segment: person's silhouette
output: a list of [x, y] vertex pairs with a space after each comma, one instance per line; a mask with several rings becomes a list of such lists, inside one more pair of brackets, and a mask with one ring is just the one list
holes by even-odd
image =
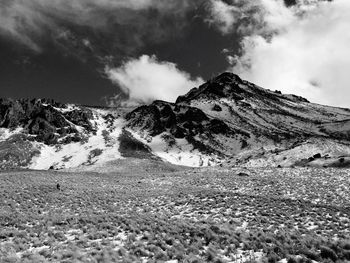
[[61, 190], [61, 187], [59, 183], [58, 182], [56, 186], [57, 190]]

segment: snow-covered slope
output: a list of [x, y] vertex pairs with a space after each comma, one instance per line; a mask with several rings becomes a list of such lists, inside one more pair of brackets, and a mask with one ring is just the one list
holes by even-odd
[[26, 100], [17, 101], [9, 100], [3, 101], [1, 106], [0, 119], [3, 128], [0, 129], [0, 168], [4, 169], [9, 168], [52, 169], [72, 168], [84, 165], [99, 165], [109, 161], [123, 158], [120, 149], [120, 139], [125, 124], [125, 120], [122, 115], [123, 109], [116, 110], [104, 109], [100, 109], [70, 105], [58, 104], [54, 102], [48, 102], [44, 100], [34, 100], [30, 101]]
[[91, 165], [111, 161], [122, 158], [122, 157], [119, 151], [119, 136], [121, 135], [124, 124], [123, 118], [115, 117], [111, 126], [106, 117], [106, 111], [98, 110], [92, 110], [93, 114], [93, 118], [91, 122], [95, 130], [92, 134], [81, 132], [86, 136], [84, 140], [79, 142], [72, 142], [68, 144], [63, 144], [47, 145], [43, 143], [36, 143], [35, 147], [40, 150], [40, 154], [34, 157], [28, 167], [32, 169], [45, 169], [70, 168], [77, 167], [81, 165]]
[[[138, 108], [127, 116], [128, 122], [128, 127], [146, 141], [155, 152], [161, 152], [166, 159], [185, 164], [180, 158], [189, 152], [197, 158], [191, 156], [192, 164], [201, 165], [214, 165], [223, 163], [232, 165], [241, 164], [265, 166], [270, 165], [277, 166], [308, 165], [305, 160], [320, 152], [322, 156], [335, 157], [342, 155], [349, 155], [349, 140], [350, 128], [349, 124], [350, 110], [314, 104], [301, 97], [264, 89], [246, 81], [231, 73], [225, 73], [194, 89], [187, 94], [178, 98], [175, 104], [160, 101], [156, 101], [151, 105]], [[274, 158], [273, 154], [279, 155], [280, 151], [282, 158]], [[185, 148], [183, 140], [188, 141]], [[300, 144], [305, 146], [300, 149]]]
[[279, 166], [309, 165], [314, 166], [346, 166], [350, 161], [350, 110], [314, 104], [301, 97], [264, 89], [246, 81], [231, 73], [224, 73], [179, 98], [175, 103], [159, 101], [133, 109], [127, 108], [97, 108], [63, 104], [48, 100], [20, 100], [0, 99], [0, 169], [16, 168], [47, 169], [57, 169], [83, 167], [98, 169], [107, 165], [113, 165], [115, 161], [131, 158], [169, 162], [173, 164], [196, 167], [218, 165]]

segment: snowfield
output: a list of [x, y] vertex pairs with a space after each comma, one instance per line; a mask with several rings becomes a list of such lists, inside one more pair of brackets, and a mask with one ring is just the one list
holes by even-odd
[[116, 119], [112, 127], [108, 126], [108, 122], [103, 117], [107, 113], [97, 109], [94, 113], [94, 119], [93, 124], [96, 129], [96, 134], [86, 134], [86, 141], [80, 142], [73, 142], [68, 144], [58, 145], [46, 145], [42, 143], [36, 143], [36, 147], [40, 149], [40, 155], [33, 158], [32, 162], [28, 168], [31, 169], [46, 170], [50, 168], [53, 169], [61, 169], [78, 167], [82, 165], [96, 165], [123, 158], [119, 152], [119, 137], [125, 122], [123, 119]]
[[221, 162], [220, 161], [219, 157], [214, 155], [209, 156], [202, 153], [193, 147], [186, 139], [176, 139], [169, 145], [166, 139], [166, 134], [163, 134], [153, 137], [139, 135], [138, 133], [128, 130], [133, 136], [135, 138], [141, 141], [145, 144], [149, 146], [152, 151], [152, 153], [159, 157], [165, 161], [176, 165], [180, 165], [184, 166], [193, 167], [214, 166]]

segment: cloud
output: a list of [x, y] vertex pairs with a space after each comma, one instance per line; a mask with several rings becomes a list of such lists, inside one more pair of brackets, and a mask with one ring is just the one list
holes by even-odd
[[[39, 22], [44, 25], [42, 18], [36, 14], [35, 15], [35, 10], [32, 9], [27, 5], [22, 4], [20, 1], [12, 1], [6, 0], [1, 2], [0, 3], [0, 35], [5, 36], [10, 36], [14, 39], [24, 44], [35, 51], [39, 51], [39, 47], [32, 39], [31, 35], [35, 35], [43, 29], [38, 27]], [[24, 31], [28, 31], [28, 33]]]
[[232, 31], [232, 28], [236, 22], [237, 17], [240, 10], [236, 7], [228, 4], [220, 0], [211, 0], [209, 10], [210, 8], [210, 15], [208, 19], [207, 18], [207, 22], [211, 24], [215, 24], [223, 34], [227, 34]]
[[[227, 21], [230, 26], [221, 27], [217, 24], [218, 28], [225, 34], [236, 32], [242, 36], [241, 47], [241, 52], [237, 54], [228, 54], [227, 59], [232, 66], [229, 70], [239, 74], [243, 77], [263, 87], [288, 93], [298, 94], [305, 97], [314, 102], [338, 106], [350, 107], [349, 97], [350, 93], [348, 75], [350, 71], [350, 1], [344, 0], [323, 1], [319, 0], [298, 0], [295, 5], [286, 6], [282, 0], [256, 0], [254, 4], [248, 3], [244, 4], [239, 0], [232, 0], [231, 5], [227, 5], [226, 9], [216, 13], [218, 17], [215, 21]], [[237, 8], [241, 10], [240, 14], [237, 18], [237, 12], [231, 12]], [[244, 16], [249, 16], [249, 21], [244, 21]], [[213, 1], [221, 4], [222, 0], [213, 0]], [[231, 19], [227, 18], [227, 13], [231, 13]]]
[[[116, 42], [120, 43], [124, 43], [124, 47], [133, 43], [137, 46], [142, 45], [146, 38], [149, 40], [159, 41], [170, 35], [175, 31], [180, 30], [184, 25], [183, 19], [187, 12], [196, 8], [196, 2], [201, 1], [177, 0], [171, 0], [167, 1], [159, 0], [49, 0], [33, 0], [29, 1], [19, 0], [2, 0], [0, 3], [0, 35], [9, 37], [25, 45], [31, 49], [40, 52], [42, 48], [42, 42], [47, 40], [48, 37], [56, 38], [60, 36], [61, 32], [73, 27], [79, 31], [83, 31], [84, 26], [94, 33], [101, 33]], [[128, 40], [126, 30], [130, 36]], [[119, 47], [117, 49], [121, 50], [123, 48]], [[121, 35], [117, 34], [122, 31]], [[128, 26], [128, 30], [124, 29]]]
[[225, 0], [210, 0], [208, 7], [209, 17], [206, 21], [210, 24], [215, 26], [221, 33], [225, 35], [233, 33], [233, 32], [238, 33], [245, 35], [251, 34], [253, 32], [257, 32], [263, 28], [264, 28], [264, 16], [265, 16], [262, 4], [263, 0], [250, 1], [242, 0], [233, 0], [229, 1]]
[[189, 74], [178, 69], [176, 64], [168, 62], [161, 62], [154, 56], [144, 55], [137, 59], [133, 59], [125, 63], [120, 68], [106, 68], [106, 75], [128, 95], [130, 101], [148, 103], [156, 99], [174, 102], [178, 96], [187, 93], [192, 88], [198, 86], [204, 82], [201, 78], [192, 79]]
[[302, 5], [303, 13], [301, 17], [296, 10], [283, 10], [283, 12], [290, 12], [288, 23], [285, 21], [273, 20], [274, 29], [279, 31], [269, 39], [256, 35], [248, 36], [242, 41], [243, 55], [236, 58], [233, 70], [248, 79], [266, 88], [277, 89], [287, 93], [295, 93], [306, 97], [315, 102], [346, 107], [350, 106], [348, 99], [350, 95], [348, 72], [350, 72], [350, 51], [349, 47], [350, 35], [350, 2], [346, 0], [336, 0], [332, 2], [318, 3], [318, 6]]
[[[268, 36], [276, 30], [278, 30], [283, 26], [288, 25], [293, 18], [294, 20], [294, 15], [286, 6], [283, 0], [257, 0], [253, 1], [239, 0], [224, 1], [222, 0], [211, 0], [209, 6], [210, 19], [206, 21], [213, 24], [224, 34], [230, 34], [234, 32], [244, 36], [249, 35], [261, 35]], [[299, 0], [302, 1], [315, 1], [313, 0]]]
[[[71, 0], [0, 0], [0, 38], [10, 39], [22, 44], [18, 49], [26, 47], [23, 51], [31, 57], [30, 51], [35, 51], [33, 58], [37, 53], [52, 54], [61, 54], [65, 56], [72, 56], [101, 72], [107, 64], [109, 68], [124, 69], [129, 79], [124, 79], [119, 75], [120, 86], [135, 100], [147, 100], [151, 97], [172, 100], [177, 96], [187, 91], [187, 85], [196, 85], [197, 81], [191, 81], [189, 76], [177, 69], [174, 64], [157, 61], [154, 57], [143, 57], [138, 65], [137, 60], [133, 60], [121, 67], [123, 60], [127, 57], [134, 57], [144, 53], [143, 48], [152, 47], [172, 39], [179, 39], [186, 31], [197, 9], [204, 0]], [[156, 86], [156, 92], [149, 85], [148, 87], [153, 93], [144, 92], [145, 98], [140, 97], [143, 91], [134, 88], [131, 70], [133, 66], [138, 67], [143, 71], [158, 71], [167, 76], [172, 84], [167, 83], [161, 75], [151, 79], [145, 75], [141, 75], [145, 80]], [[103, 99], [109, 104], [118, 104], [125, 99], [123, 94], [119, 96], [120, 91], [116, 89], [118, 95]], [[166, 92], [159, 85], [164, 85]]]

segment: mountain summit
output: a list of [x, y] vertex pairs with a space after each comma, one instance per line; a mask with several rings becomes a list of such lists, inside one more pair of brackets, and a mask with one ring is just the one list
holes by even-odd
[[37, 169], [56, 169], [82, 167], [96, 168], [126, 158], [137, 158], [150, 159], [188, 166], [235, 165], [260, 166], [348, 166], [350, 151], [350, 110], [314, 104], [301, 97], [264, 89], [244, 80], [232, 73], [223, 73], [177, 99], [175, 103], [155, 101], [149, 105], [144, 105], [135, 109], [82, 107], [77, 105], [67, 105], [48, 100], [20, 100], [0, 99], [0, 169], [19, 167]]
[[197, 88], [194, 88], [185, 95], [181, 96], [177, 99], [176, 103], [185, 102], [189, 102], [193, 100], [198, 100], [206, 98], [214, 100], [216, 99], [225, 98], [237, 101], [243, 100], [248, 97], [252, 96], [257, 97], [262, 100], [270, 99], [271, 100], [276, 100], [280, 97], [284, 97], [290, 100], [297, 101], [305, 102], [309, 102], [308, 100], [299, 96], [292, 95], [290, 96], [280, 96], [281, 92], [277, 91], [273, 92], [263, 89], [253, 84], [243, 80], [237, 75], [229, 72], [226, 72], [209, 81]]

